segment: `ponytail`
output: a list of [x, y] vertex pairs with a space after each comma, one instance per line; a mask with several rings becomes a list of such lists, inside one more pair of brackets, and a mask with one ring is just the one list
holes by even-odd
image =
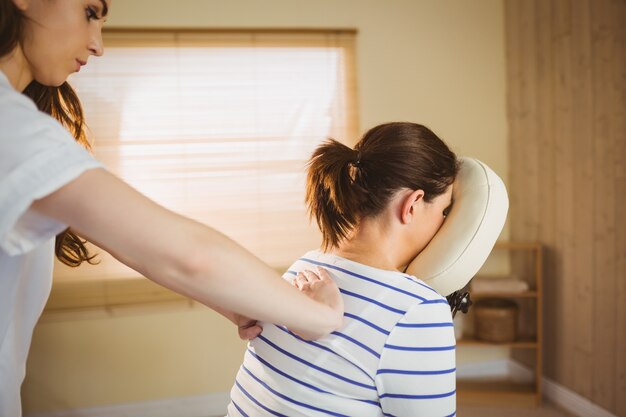
[[308, 173], [305, 198], [308, 208], [309, 218], [315, 217], [323, 236], [322, 248], [326, 249], [338, 245], [340, 241], [346, 238], [358, 221], [358, 211], [354, 209], [363, 203], [364, 190], [358, 185], [357, 179], [363, 163], [360, 159], [360, 153], [333, 139], [329, 139], [315, 150], [308, 164]]

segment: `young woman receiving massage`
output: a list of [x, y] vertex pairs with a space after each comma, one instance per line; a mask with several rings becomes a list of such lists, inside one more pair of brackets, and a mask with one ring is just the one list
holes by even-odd
[[426, 246], [442, 225], [452, 205], [453, 184], [459, 169], [459, 163], [454, 153], [428, 128], [414, 123], [389, 123], [369, 130], [353, 149], [331, 140], [317, 148], [309, 162], [306, 195], [306, 200], [311, 217], [315, 218], [322, 233], [322, 248], [307, 253], [293, 264], [283, 276], [301, 288], [308, 288], [310, 274], [306, 270], [318, 266], [326, 268], [341, 290], [345, 308], [343, 327], [316, 342], [307, 342], [280, 325], [264, 324], [264, 332], [250, 343], [232, 390], [229, 416], [404, 416], [455, 416], [455, 341], [450, 307], [445, 298], [421, 280], [402, 271]]

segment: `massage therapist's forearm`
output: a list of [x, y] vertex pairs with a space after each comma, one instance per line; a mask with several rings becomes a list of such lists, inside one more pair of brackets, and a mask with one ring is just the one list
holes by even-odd
[[172, 212], [156, 204], [113, 175], [102, 169], [94, 169], [84, 173], [69, 184], [33, 204], [35, 210], [69, 225], [81, 235], [109, 252], [119, 260], [155, 282], [209, 306], [215, 306], [260, 320], [277, 323], [316, 337], [329, 333], [340, 325], [341, 315], [329, 307], [315, 301], [300, 293], [260, 260], [227, 237], [211, 228]]

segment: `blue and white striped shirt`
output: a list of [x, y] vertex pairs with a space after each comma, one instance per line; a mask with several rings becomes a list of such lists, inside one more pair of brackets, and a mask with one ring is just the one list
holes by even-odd
[[345, 303], [344, 324], [340, 330], [314, 342], [304, 341], [283, 327], [265, 323], [263, 333], [249, 344], [232, 390], [228, 413], [229, 417], [250, 416], [349, 416], [354, 417], [403, 416], [453, 417], [456, 411], [455, 340], [450, 309], [446, 299], [415, 277], [395, 271], [381, 270], [318, 251], [313, 251], [296, 261], [283, 277], [290, 280], [300, 271], [320, 265], [326, 268], [339, 287]]

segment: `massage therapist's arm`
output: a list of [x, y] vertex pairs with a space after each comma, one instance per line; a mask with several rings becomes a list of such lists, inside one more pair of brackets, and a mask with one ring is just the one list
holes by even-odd
[[284, 325], [308, 338], [318, 338], [340, 327], [344, 304], [333, 281], [325, 281], [315, 296], [319, 302], [301, 293], [284, 280], [273, 270], [249, 252], [216, 230], [172, 212], [155, 203], [104, 169], [92, 169], [81, 174], [78, 178], [51, 194], [33, 203], [34, 210], [68, 225], [80, 235], [109, 252], [119, 260], [157, 283], [209, 306], [213, 306], [260, 320]]

